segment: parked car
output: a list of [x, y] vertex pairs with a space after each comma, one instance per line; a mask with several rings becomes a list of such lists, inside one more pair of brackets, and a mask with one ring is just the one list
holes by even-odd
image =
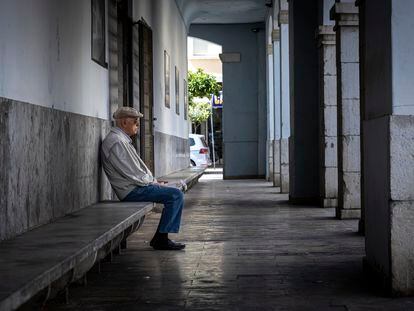
[[210, 153], [209, 148], [207, 144], [203, 135], [195, 134], [190, 134], [189, 137], [190, 152], [190, 156], [191, 166], [208, 166], [212, 164], [210, 157]]

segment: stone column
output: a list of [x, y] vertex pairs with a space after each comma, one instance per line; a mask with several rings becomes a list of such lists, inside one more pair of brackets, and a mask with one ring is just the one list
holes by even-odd
[[338, 219], [359, 218], [361, 211], [361, 182], [360, 137], [359, 66], [359, 48], [358, 9], [354, 3], [346, 2], [338, 2], [331, 8], [331, 19], [335, 20], [336, 41], [337, 85], [338, 125], [338, 205], [336, 215]]
[[[363, 151], [363, 122], [364, 118], [365, 96], [365, 89], [364, 85], [365, 81], [365, 70], [363, 61], [362, 61], [365, 57], [364, 45], [365, 41], [365, 29], [364, 20], [359, 18], [359, 42], [360, 70], [360, 114], [360, 127], [361, 133], [360, 137], [361, 149], [361, 213], [359, 222], [358, 227], [358, 233], [365, 236], [365, 218], [364, 181], [364, 177], [363, 170], [364, 172]], [[364, 13], [364, 6], [359, 5], [360, 0], [356, 0], [355, 4], [358, 8], [359, 13], [359, 17], [361, 17]]]
[[281, 118], [281, 128], [280, 151], [280, 164], [281, 180], [280, 187], [281, 193], [289, 193], [289, 148], [290, 126], [290, 87], [289, 64], [289, 5], [287, 0], [279, 0], [279, 12], [278, 17], [280, 32], [280, 102], [281, 108], [280, 112]]
[[289, 182], [289, 197], [291, 203], [318, 204], [320, 199], [319, 154], [319, 126], [318, 53], [315, 42], [315, 31], [318, 27], [318, 1], [289, 0], [289, 34], [290, 82], [290, 121], [291, 129], [289, 141]]
[[414, 295], [414, 125], [414, 64], [413, 60], [414, 42], [412, 33], [414, 16], [414, 1], [388, 0], [381, 1], [367, 0], [359, 2], [364, 34], [363, 36], [361, 62], [364, 69], [364, 87], [363, 126], [362, 130], [363, 140], [363, 147], [362, 151], [364, 192], [366, 251], [365, 267], [379, 278], [376, 284], [383, 285], [392, 295]]
[[274, 118], [274, 83], [273, 76], [274, 78], [273, 69], [273, 54], [272, 33], [273, 25], [269, 23], [268, 27], [267, 38], [268, 42], [267, 47], [267, 111], [268, 128], [267, 135], [267, 162], [266, 177], [268, 181], [273, 181], [273, 170], [274, 166], [273, 161], [274, 161], [273, 157], [274, 135], [274, 125], [275, 127]]
[[280, 187], [281, 183], [281, 176], [280, 153], [281, 129], [281, 114], [280, 116], [281, 109], [280, 98], [281, 100], [280, 89], [280, 30], [278, 24], [278, 6], [274, 5], [274, 20], [273, 24], [274, 28], [272, 33], [273, 49], [273, 66], [274, 104], [274, 126], [273, 161], [273, 171], [274, 175], [273, 180], [273, 185], [276, 187]]
[[320, 180], [321, 202], [321, 207], [337, 207], [338, 184], [337, 149], [338, 140], [337, 133], [337, 87], [335, 33], [332, 25], [324, 25], [319, 27], [316, 34], [319, 51], [319, 73], [320, 107], [319, 111], [320, 143]]

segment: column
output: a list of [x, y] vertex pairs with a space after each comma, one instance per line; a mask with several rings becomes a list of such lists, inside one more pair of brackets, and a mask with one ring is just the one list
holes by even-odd
[[363, 141], [364, 137], [362, 133], [363, 131], [364, 109], [365, 105], [365, 89], [364, 85], [365, 81], [365, 71], [363, 59], [365, 59], [365, 51], [364, 47], [365, 41], [365, 23], [361, 16], [364, 15], [364, 6], [359, 4], [360, 0], [356, 0], [354, 4], [358, 7], [359, 15], [359, 45], [360, 67], [360, 114], [361, 112], [360, 121], [360, 127], [361, 133], [360, 137], [361, 145], [361, 214], [358, 227], [358, 231], [360, 235], [365, 235], [365, 211], [364, 188], [364, 175], [363, 173], [364, 169], [363, 152], [363, 148], [364, 142]]
[[359, 61], [359, 41], [358, 18], [358, 9], [353, 2], [338, 2], [331, 8], [331, 19], [335, 20], [336, 41], [337, 85], [338, 125], [338, 206], [336, 211], [336, 215], [338, 219], [359, 218], [361, 211], [361, 189], [360, 126]]
[[320, 199], [319, 179], [319, 115], [318, 66], [318, 52], [315, 42], [315, 31], [318, 26], [318, 1], [289, 0], [289, 20], [290, 84], [290, 121], [291, 129], [289, 143], [289, 198], [292, 203], [318, 204]]
[[274, 79], [273, 68], [274, 70], [273, 61], [273, 45], [272, 41], [273, 23], [273, 17], [270, 13], [267, 19], [266, 29], [267, 51], [267, 118], [268, 122], [267, 141], [267, 162], [266, 177], [268, 181], [273, 181], [274, 173], [273, 171], [274, 167], [273, 158], [274, 150], [273, 152], [274, 140], [274, 128], [275, 124], [274, 119]]
[[280, 187], [281, 183], [281, 174], [280, 155], [281, 133], [281, 113], [280, 74], [280, 30], [278, 21], [279, 3], [273, 5], [273, 15], [274, 17], [272, 37], [273, 45], [273, 64], [274, 98], [274, 133], [273, 156], [273, 163], [274, 167], [273, 170], [274, 174], [273, 181], [273, 185], [276, 187]]
[[362, 132], [363, 138], [362, 158], [363, 164], [363, 196], [365, 211], [366, 254], [365, 267], [376, 279], [376, 284], [383, 285], [392, 295], [414, 295], [414, 124], [414, 42], [412, 34], [414, 15], [414, 2], [407, 0], [386, 0], [382, 1], [370, 0], [360, 1], [362, 29], [364, 40], [361, 44], [361, 66], [363, 70], [363, 92], [364, 98], [362, 110], [363, 122]]
[[280, 166], [281, 178], [280, 187], [281, 193], [289, 193], [289, 148], [290, 126], [290, 93], [289, 60], [289, 5], [287, 0], [279, 0], [279, 12], [278, 17], [280, 32], [280, 102], [281, 128], [280, 151]]
[[337, 87], [335, 33], [332, 25], [321, 25], [318, 29], [316, 34], [319, 51], [319, 87], [320, 93], [319, 97], [320, 103], [319, 111], [320, 145], [320, 181], [321, 201], [320, 203], [322, 207], [337, 207], [338, 184], [337, 149], [338, 140], [337, 133]]

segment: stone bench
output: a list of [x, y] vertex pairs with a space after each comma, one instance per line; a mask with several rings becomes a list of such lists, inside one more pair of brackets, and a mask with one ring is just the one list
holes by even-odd
[[[183, 170], [158, 178], [160, 180], [168, 181], [167, 185], [171, 186], [175, 185], [179, 185], [180, 181], [184, 181], [187, 186], [187, 189], [190, 189], [193, 185], [197, 183], [199, 178], [204, 174], [205, 168], [194, 167], [190, 167], [190, 168]], [[182, 190], [185, 190], [180, 186], [178, 187]]]
[[[141, 226], [146, 215], [152, 211], [154, 203], [143, 203], [111, 201], [98, 203], [56, 220], [53, 222], [27, 232], [13, 239], [0, 242], [0, 311], [14, 310], [21, 306], [28, 301], [37, 300], [45, 301], [63, 289], [67, 289], [70, 283], [82, 279], [88, 271], [97, 263], [126, 247], [126, 238]], [[180, 180], [184, 180], [189, 188], [196, 182], [203, 173], [203, 169], [195, 169], [191, 168], [160, 178], [172, 184]]]

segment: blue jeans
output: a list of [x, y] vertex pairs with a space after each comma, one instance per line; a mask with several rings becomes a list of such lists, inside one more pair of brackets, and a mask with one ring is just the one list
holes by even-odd
[[130, 192], [122, 201], [131, 202], [148, 202], [163, 203], [164, 206], [158, 228], [159, 233], [178, 233], [180, 226], [182, 210], [184, 205], [184, 195], [179, 189], [171, 187], [150, 184], [149, 186], [137, 187]]

